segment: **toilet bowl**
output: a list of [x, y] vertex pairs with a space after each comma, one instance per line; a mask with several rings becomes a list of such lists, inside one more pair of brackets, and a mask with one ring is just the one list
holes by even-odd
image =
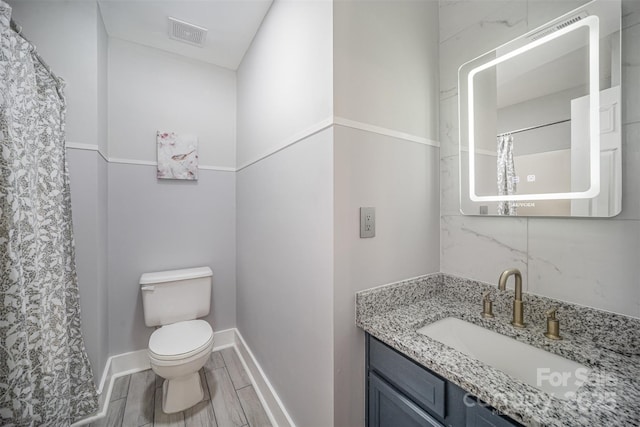
[[152, 370], [158, 375], [165, 379], [163, 383], [163, 391], [162, 408], [165, 413], [179, 412], [192, 406], [201, 401], [205, 395], [198, 372], [210, 357], [213, 346], [213, 332], [209, 324], [202, 320], [192, 320], [171, 324], [158, 329], [150, 336], [148, 353]]
[[162, 409], [164, 413], [173, 413], [182, 411], [200, 402], [205, 395], [198, 371], [204, 366], [211, 354], [213, 347], [213, 331], [209, 323], [198, 318], [208, 315], [210, 308], [212, 271], [208, 267], [142, 274], [140, 281], [146, 326], [159, 327], [150, 335], [148, 353], [151, 368], [156, 374], [163, 378]]

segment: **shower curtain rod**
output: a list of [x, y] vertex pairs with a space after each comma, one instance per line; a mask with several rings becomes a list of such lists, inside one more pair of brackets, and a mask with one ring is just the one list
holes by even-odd
[[538, 125], [524, 128], [511, 131], [502, 133], [497, 135], [499, 137], [511, 134], [514, 134], [523, 132], [554, 125], [572, 121], [570, 120], [572, 119], [565, 119], [563, 120], [557, 121], [545, 124]]
[[53, 79], [58, 87], [64, 86], [64, 81], [57, 76], [56, 75], [38, 53], [36, 48], [34, 44], [22, 34], [22, 27], [16, 22], [12, 19], [10, 19], [10, 26], [13, 31], [22, 38], [30, 44], [33, 48], [32, 53], [38, 61], [45, 69]]

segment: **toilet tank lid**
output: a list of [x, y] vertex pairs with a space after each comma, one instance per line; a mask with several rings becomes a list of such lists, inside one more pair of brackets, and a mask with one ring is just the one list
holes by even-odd
[[196, 268], [192, 268], [157, 272], [155, 272], [142, 274], [139, 282], [141, 285], [152, 284], [192, 279], [212, 276], [212, 270], [208, 267], [200, 267]]

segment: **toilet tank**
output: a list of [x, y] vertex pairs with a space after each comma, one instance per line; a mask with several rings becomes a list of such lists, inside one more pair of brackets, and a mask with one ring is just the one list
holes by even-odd
[[209, 267], [202, 267], [141, 274], [140, 282], [145, 322], [147, 327], [160, 326], [187, 320], [193, 320], [205, 316], [210, 313], [211, 297], [212, 271]]

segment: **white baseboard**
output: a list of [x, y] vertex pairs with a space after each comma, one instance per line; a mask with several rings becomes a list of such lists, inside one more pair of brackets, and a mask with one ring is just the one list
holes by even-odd
[[237, 340], [235, 346], [246, 371], [248, 374], [259, 398], [273, 426], [288, 427], [295, 427], [295, 424], [288, 413], [283, 403], [259, 364], [250, 349], [237, 329], [235, 331]]
[[[239, 332], [236, 328], [214, 332], [214, 347], [212, 351], [217, 351], [225, 348], [234, 347], [253, 385], [257, 395], [274, 427], [295, 427], [282, 402]], [[114, 382], [117, 378], [150, 369], [150, 365], [146, 349], [135, 351], [112, 356], [108, 359], [98, 388], [99, 398], [99, 411], [95, 414], [72, 424], [72, 427], [85, 425], [105, 417], [107, 413]]]
[[150, 369], [150, 365], [147, 350], [144, 349], [112, 356], [108, 358], [100, 383], [98, 390], [99, 396], [99, 410], [96, 414], [81, 420], [73, 424], [72, 427], [85, 425], [105, 417], [107, 413], [114, 382], [119, 377]]

